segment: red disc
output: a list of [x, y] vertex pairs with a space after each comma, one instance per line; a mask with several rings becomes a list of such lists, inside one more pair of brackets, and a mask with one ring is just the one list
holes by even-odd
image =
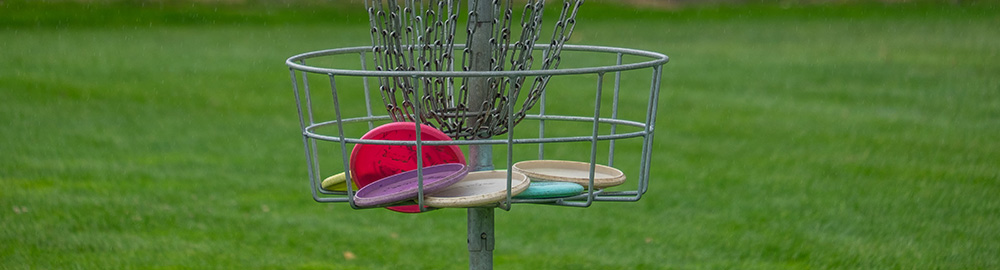
[[[352, 181], [359, 187], [364, 187], [378, 180], [407, 171], [415, 170], [417, 166], [416, 147], [412, 145], [392, 145], [358, 144], [353, 147], [350, 159], [350, 168]], [[415, 141], [416, 137], [416, 125], [412, 122], [393, 122], [375, 128], [365, 134], [361, 139], [380, 140]], [[422, 145], [423, 167], [448, 163], [457, 163], [466, 164], [464, 155], [457, 145]], [[421, 124], [421, 141], [443, 141], [452, 140], [449, 136], [438, 130], [427, 125]], [[390, 207], [387, 209], [407, 213], [418, 213], [420, 208], [416, 205]]]

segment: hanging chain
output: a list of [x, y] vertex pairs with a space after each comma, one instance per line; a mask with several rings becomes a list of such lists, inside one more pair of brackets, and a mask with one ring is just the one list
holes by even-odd
[[[369, 16], [372, 51], [376, 71], [452, 71], [454, 64], [454, 35], [458, 19], [459, 1], [434, 1], [425, 5], [423, 1], [367, 0], [365, 6]], [[436, 126], [441, 126], [443, 131], [449, 129], [449, 122], [437, 116], [435, 111], [447, 109], [446, 104], [453, 104], [450, 87], [454, 84], [454, 79], [449, 77], [426, 77], [422, 78], [400, 77], [378, 77], [379, 87], [386, 110], [393, 121], [414, 121], [417, 116], [421, 121]], [[414, 100], [421, 103], [421, 112], [415, 111]], [[419, 98], [415, 99], [418, 86], [422, 92]]]
[[[484, 138], [508, 132], [507, 123], [512, 114], [509, 110], [514, 108], [513, 123], [519, 123], [536, 103], [549, 80], [549, 76], [535, 76], [525, 94], [526, 76], [492, 77], [486, 79], [486, 88], [476, 91], [487, 91], [487, 100], [475, 106], [468, 104], [470, 78], [464, 78], [457, 86], [454, 77], [378, 77], [379, 87], [386, 110], [393, 121], [421, 121], [437, 128], [455, 138]], [[459, 0], [424, 1], [414, 0], [365, 0], [365, 6], [370, 18], [372, 52], [376, 71], [451, 71], [455, 69], [454, 44], [458, 24]], [[491, 26], [480, 29], [474, 27], [481, 17], [477, 13], [479, 1], [470, 1], [466, 32], [470, 38], [478, 31], [490, 31], [490, 71], [517, 71], [530, 70], [535, 62], [535, 46], [540, 37], [545, 0], [527, 1], [520, 13], [520, 18], [515, 20], [513, 0], [493, 0], [490, 8], [493, 12]], [[569, 40], [575, 27], [577, 12], [584, 0], [564, 0], [548, 45], [541, 51], [540, 70], [556, 69], [561, 61], [559, 56], [565, 43]], [[470, 70], [472, 44], [468, 44], [462, 52], [461, 70]], [[519, 101], [523, 96], [524, 101], [519, 108], [510, 107], [510, 103]], [[511, 32], [514, 26], [520, 27], [520, 33]], [[417, 112], [414, 100], [421, 103]], [[475, 112], [469, 108], [479, 108]]]
[[[576, 16], [580, 6], [583, 4], [584, 0], [578, 0], [573, 3], [570, 1], [564, 1], [563, 7], [558, 21], [556, 22], [551, 41], [548, 47], [542, 53], [542, 70], [553, 69], [557, 69], [561, 60], [560, 56], [563, 46], [571, 37], [576, 25]], [[524, 117], [527, 111], [536, 104], [549, 80], [550, 76], [541, 76], [535, 78], [532, 84], [531, 89], [522, 106], [521, 110], [514, 115], [515, 123], [519, 123]]]
[[[494, 71], [513, 70], [519, 71], [530, 70], [535, 60], [533, 54], [535, 45], [540, 33], [545, 2], [541, 0], [530, 1], [524, 6], [519, 23], [522, 30], [518, 39], [514, 41], [510, 30], [512, 25], [512, 1], [508, 0], [503, 6], [500, 1], [494, 0], [494, 14], [503, 15], [495, 19], [491, 45], [495, 49], [492, 61]], [[503, 77], [501, 78], [490, 78], [490, 85], [493, 95], [493, 102], [483, 106], [483, 111], [489, 110], [489, 114], [481, 114], [478, 122], [489, 129], [486, 136], [503, 134], [508, 131], [507, 121], [511, 116], [509, 103], [519, 101], [526, 77]], [[541, 70], [553, 69], [557, 68], [561, 59], [559, 56], [565, 43], [569, 40], [575, 27], [577, 13], [584, 0], [575, 1], [565, 0], [553, 31], [549, 45], [542, 51]], [[513, 114], [514, 125], [519, 123], [537, 102], [548, 81], [549, 75], [535, 77], [522, 105]], [[463, 64], [469, 67], [468, 48], [463, 56]], [[476, 131], [483, 127], [467, 127], [467, 130]], [[474, 28], [469, 26], [469, 36], [473, 34]], [[465, 84], [462, 91], [467, 91]], [[468, 136], [477, 133], [467, 133]], [[473, 13], [469, 17], [477, 15]], [[495, 26], [501, 26], [498, 30]]]

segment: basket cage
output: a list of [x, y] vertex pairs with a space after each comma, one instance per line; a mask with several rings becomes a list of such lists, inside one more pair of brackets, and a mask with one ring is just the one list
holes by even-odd
[[[487, 145], [495, 153], [492, 160], [477, 162], [486, 164], [488, 169], [507, 170], [507, 198], [501, 202], [484, 206], [509, 210], [513, 204], [521, 203], [587, 207], [596, 201], [634, 202], [639, 200], [648, 188], [662, 69], [668, 58], [658, 53], [631, 49], [567, 44], [563, 48], [563, 67], [559, 69], [507, 71], [455, 71], [375, 70], [375, 56], [370, 46], [331, 49], [300, 54], [287, 59], [299, 117], [309, 184], [314, 199], [318, 202], [334, 202], [349, 203], [354, 209], [383, 207], [416, 203], [421, 211], [429, 210], [424, 204], [422, 169], [418, 165], [418, 197], [412, 202], [359, 208], [354, 202], [356, 188], [349, 184], [346, 191], [330, 191], [319, 187], [324, 178], [345, 171], [348, 183], [352, 183], [349, 161], [351, 150], [356, 144], [376, 144], [414, 146], [418, 157], [426, 145], [457, 145], [467, 152], [470, 147]], [[439, 83], [445, 93], [456, 93], [465, 80], [485, 79], [495, 82], [544, 81], [548, 84], [536, 100], [508, 92], [505, 97], [509, 101], [494, 109], [493, 113], [503, 115], [500, 135], [488, 137], [449, 134], [455, 139], [450, 141], [384, 141], [360, 139], [364, 133], [382, 124], [395, 121], [413, 121], [418, 134], [421, 127], [417, 123], [435, 126], [432, 117], [425, 117], [427, 103], [420, 98], [428, 85], [420, 83], [413, 83], [414, 95], [405, 96], [406, 103], [412, 105], [416, 116], [402, 119], [393, 114], [379, 98], [382, 94], [379, 81], [388, 78], [405, 78], [414, 82]], [[590, 163], [590, 180], [583, 193], [562, 198], [528, 199], [513, 198], [511, 188], [511, 167], [515, 162], [534, 159], [561, 159]], [[602, 189], [594, 187], [595, 164], [614, 167], [624, 172], [627, 180], [623, 185]], [[525, 102], [534, 102], [533, 108], [521, 110]], [[542, 51], [546, 45], [535, 45], [537, 51]], [[464, 45], [455, 45], [454, 50], [464, 50]]]

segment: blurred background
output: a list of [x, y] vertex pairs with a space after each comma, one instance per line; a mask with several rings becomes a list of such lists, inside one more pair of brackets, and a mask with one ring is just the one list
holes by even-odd
[[[587, 208], [520, 204], [496, 214], [496, 269], [995, 269], [1000, 267], [1000, 199], [1000, 76], [1000, 10], [994, 1], [586, 1], [571, 43], [642, 49], [671, 56], [664, 69], [649, 191], [636, 203], [597, 203]], [[0, 259], [0, 269], [458, 269], [467, 268], [466, 210], [448, 209], [405, 215], [381, 209], [352, 210], [347, 204], [319, 204], [311, 198], [294, 99], [285, 58], [322, 49], [370, 45], [367, 17], [360, 1], [289, 0], [145, 1], [0, 1]], [[563, 100], [589, 102], [573, 89], [591, 85], [569, 81], [548, 88]], [[623, 94], [641, 110], [648, 88], [628, 89]], [[618, 150], [624, 165], [641, 150], [636, 144], [623, 144]]]

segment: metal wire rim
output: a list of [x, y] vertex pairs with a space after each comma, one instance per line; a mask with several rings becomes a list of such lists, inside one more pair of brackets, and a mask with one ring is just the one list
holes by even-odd
[[[347, 143], [358, 144], [395, 145], [417, 145], [416, 141], [376, 140], [353, 138], [342, 138], [338, 136], [320, 135], [315, 129], [340, 123], [347, 123], [389, 120], [389, 116], [373, 116], [371, 117], [360, 117], [344, 119], [340, 122], [336, 120], [318, 123], [308, 126], [303, 134], [310, 138], [334, 142], [343, 141]], [[640, 131], [607, 135], [598, 135], [596, 140], [611, 140], [640, 137], [655, 131], [651, 128], [646, 132], [647, 124], [628, 120], [604, 118], [600, 118], [596, 121], [603, 124], [631, 126], [644, 129]], [[532, 139], [512, 139], [513, 144], [592, 141], [593, 135], [580, 136], [536, 138]], [[475, 140], [429, 141], [422, 141], [421, 145], [470, 145], [493, 144], [506, 144], [508, 139], [481, 139]], [[527, 115], [525, 119], [588, 122], [594, 121], [593, 117], [551, 115]]]
[[[504, 71], [388, 71], [358, 70], [325, 68], [310, 66], [302, 62], [307, 59], [332, 55], [369, 52], [371, 47], [365, 46], [331, 49], [309, 52], [296, 55], [289, 58], [285, 61], [286, 65], [293, 69], [307, 72], [334, 75], [368, 77], [379, 76], [412, 77], [506, 77], [565, 75], [603, 73], [639, 69], [663, 65], [669, 61], [669, 57], [663, 54], [648, 51], [615, 47], [584, 45], [574, 45], [566, 44], [562, 49], [571, 51], [617, 53], [624, 55], [629, 55], [652, 58], [652, 60], [634, 63], [605, 66], [577, 68], [566, 68], [543, 70]], [[548, 44], [540, 45], [535, 44], [535, 49], [545, 49]], [[465, 45], [456, 44], [455, 49], [463, 49]]]

